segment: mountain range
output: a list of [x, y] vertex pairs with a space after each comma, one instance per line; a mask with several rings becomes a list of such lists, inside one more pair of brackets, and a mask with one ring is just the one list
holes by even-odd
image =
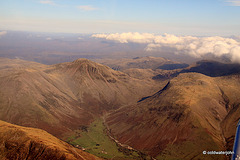
[[[50, 65], [16, 59], [0, 58], [0, 120], [4, 121], [1, 126], [13, 126], [5, 122], [21, 126], [38, 128], [48, 132], [46, 137], [51, 137], [51, 134], [76, 146], [91, 144], [92, 148], [88, 146], [87, 151], [94, 154], [94, 149], [101, 148], [101, 154], [95, 154], [101, 157], [102, 153], [109, 155], [111, 150], [102, 149], [106, 140], [99, 142], [91, 141], [98, 135], [110, 139], [112, 147], [116, 142], [117, 148], [125, 154], [115, 158], [122, 159], [228, 159], [226, 155], [203, 155], [202, 152], [214, 150], [219, 151], [232, 150], [237, 122], [239, 118], [240, 86], [239, 64], [230, 64], [211, 61], [201, 61], [189, 66], [182, 63], [171, 61], [163, 58], [147, 57], [138, 57], [123, 63], [121, 59], [118, 63], [107, 61], [101, 64], [85, 59], [78, 59], [74, 61]], [[2, 156], [6, 157], [9, 152], [5, 150]], [[85, 136], [89, 138], [83, 140], [78, 139]], [[19, 129], [23, 128], [12, 125]], [[109, 67], [103, 64], [108, 63]]]
[[38, 63], [19, 60], [3, 59], [2, 57], [0, 65], [0, 98], [1, 106], [0, 119], [12, 123], [25, 126], [41, 128], [58, 137], [62, 137], [65, 132], [78, 128], [83, 125], [87, 125], [91, 123], [96, 115], [98, 116], [110, 110], [118, 108], [122, 105], [128, 104], [136, 101], [143, 96], [155, 91], [161, 84], [154, 81], [135, 79], [121, 72], [113, 70], [106, 66], [84, 59], [79, 59], [75, 61], [52, 65], [43, 65]]
[[115, 70], [119, 70], [121, 71], [132, 68], [145, 69], [154, 69], [152, 70], [159, 69], [170, 70], [182, 68], [185, 68], [189, 66], [188, 64], [170, 60], [165, 58], [160, 57], [156, 57], [149, 56], [145, 57], [137, 57], [130, 59], [125, 58], [123, 59], [97, 59], [96, 61], [100, 63], [108, 66]]

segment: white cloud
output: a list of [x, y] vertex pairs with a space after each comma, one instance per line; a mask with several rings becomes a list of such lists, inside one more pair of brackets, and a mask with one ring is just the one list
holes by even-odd
[[90, 5], [80, 5], [82, 6], [77, 6], [78, 9], [85, 11], [91, 11], [96, 10], [98, 9]]
[[108, 35], [106, 34], [93, 34], [92, 37], [99, 38], [107, 38]]
[[167, 48], [173, 49], [175, 54], [186, 54], [195, 57], [201, 57], [208, 54], [214, 54], [217, 58], [228, 54], [232, 61], [233, 62], [240, 62], [240, 42], [235, 39], [216, 36], [214, 37], [204, 37], [182, 36], [177, 36], [169, 34], [160, 35], [156, 35], [147, 33], [136, 33], [138, 32], [133, 33], [129, 32], [130, 33], [126, 33], [118, 34], [120, 33], [112, 34], [95, 34], [91, 37], [100, 38], [104, 38], [104, 39], [117, 41], [121, 43], [127, 43], [131, 42], [138, 43], [147, 43], [146, 51], [162, 51]]
[[127, 32], [129, 33], [124, 33], [118, 34], [120, 33], [112, 34], [96, 34], [92, 35], [92, 37], [99, 38], [104, 38], [108, 40], [120, 41], [118, 42], [122, 43], [127, 43], [131, 42], [140, 43], [152, 43], [155, 37], [153, 34], [147, 33], [143, 33], [141, 34], [137, 32], [131, 33], [133, 32]]
[[240, 6], [240, 0], [228, 0], [230, 1], [225, 1], [229, 3], [229, 5], [234, 6]]
[[234, 62], [240, 63], [240, 46], [238, 46], [233, 48], [232, 47], [231, 54], [231, 60]]
[[170, 36], [168, 35], [164, 36], [157, 36], [157, 41], [155, 41], [155, 43], [148, 44], [147, 48], [145, 49], [148, 51], [161, 50], [164, 48], [162, 47], [167, 47], [175, 49], [175, 54], [187, 54], [194, 57], [199, 57], [199, 58], [209, 53], [215, 55], [216, 57], [220, 57], [227, 54], [230, 55], [232, 61], [235, 62], [239, 62], [240, 64], [240, 42], [230, 38], [226, 38], [215, 36], [217, 37], [200, 37], [202, 38], [188, 36], [180, 37], [182, 36], [177, 37], [173, 35]]
[[46, 40], [52, 40], [52, 38], [51, 37], [47, 37]]
[[40, 0], [42, 1], [38, 1], [42, 4], [55, 5], [56, 5], [53, 1], [49, 0]]
[[3, 35], [7, 34], [7, 31], [0, 31], [0, 37]]

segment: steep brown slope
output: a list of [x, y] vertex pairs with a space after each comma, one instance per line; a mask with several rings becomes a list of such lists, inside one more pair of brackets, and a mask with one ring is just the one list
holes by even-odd
[[73, 62], [59, 64], [50, 66], [21, 60], [0, 59], [0, 60], [0, 119], [9, 122], [20, 125], [40, 128], [46, 130], [52, 134], [59, 137], [64, 133], [88, 124], [97, 116], [108, 110], [136, 101], [141, 97], [150, 93], [155, 90], [160, 85], [153, 81], [141, 80], [133, 78], [121, 72], [115, 71], [107, 67], [85, 59], [80, 59]]
[[30, 160], [34, 159], [45, 160], [49, 159], [60, 160], [96, 160], [100, 159], [88, 153], [82, 151], [62, 141], [51, 135], [45, 131], [38, 129], [23, 127], [4, 122], [5, 121], [0, 121], [0, 159], [10, 160], [13, 159], [21, 159]]
[[[50, 75], [44, 72], [46, 66], [35, 63], [34, 64], [19, 60], [9, 60], [3, 61], [2, 59], [0, 77], [0, 111], [0, 119], [9, 122], [16, 124], [44, 129], [57, 136], [80, 125], [87, 123], [92, 119], [92, 115], [80, 107], [79, 103], [72, 93], [68, 90], [68, 86], [64, 84], [61, 80]], [[15, 66], [17, 63], [18, 67]]]
[[[239, 89], [239, 79], [230, 81], [223, 78], [213, 78], [196, 73], [184, 73], [171, 80], [169, 84], [162, 90], [138, 103], [137, 105], [133, 105], [119, 109], [108, 116], [107, 123], [111, 132], [120, 142], [125, 143], [135, 148], [146, 152], [160, 159], [178, 158], [181, 159], [224, 159], [224, 156], [210, 155], [203, 155], [202, 152], [205, 151], [214, 150], [218, 151], [225, 150], [225, 140], [222, 134], [222, 129], [220, 124], [224, 119], [228, 112], [226, 95], [232, 95], [234, 100], [234, 95], [238, 95]], [[227, 88], [226, 82], [231, 84], [233, 89]]]
[[239, 119], [240, 119], [240, 88], [239, 90], [240, 82], [240, 76], [238, 75], [234, 75], [232, 76], [228, 76], [221, 78], [219, 86], [221, 87], [223, 91], [222, 94], [225, 101], [226, 107], [229, 111], [228, 115], [225, 118], [221, 124], [223, 132], [223, 134], [226, 140], [226, 144], [227, 150], [232, 150], [235, 136], [237, 124]]

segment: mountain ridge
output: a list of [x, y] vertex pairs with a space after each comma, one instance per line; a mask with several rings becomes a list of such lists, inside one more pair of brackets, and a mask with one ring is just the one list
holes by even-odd
[[[218, 77], [214, 78], [198, 73], [181, 73], [181, 74], [169, 81], [171, 82], [158, 92], [146, 98], [134, 105], [119, 109], [108, 116], [106, 122], [112, 133], [119, 141], [139, 150], [144, 151], [151, 155], [160, 159], [170, 158], [199, 159], [224, 159], [227, 157], [221, 156], [202, 155], [202, 150], [224, 150], [226, 144], [230, 147], [233, 143], [231, 138], [235, 133], [235, 128], [232, 128], [229, 122], [227, 124], [225, 118], [228, 114], [232, 104], [240, 102], [235, 96], [229, 97], [229, 95], [239, 95], [239, 87], [234, 89], [233, 86], [236, 87], [239, 82], [239, 78], [233, 76], [225, 77]], [[235, 83], [234, 85], [229, 88], [224, 84], [228, 82]], [[230, 138], [229, 142], [225, 142], [225, 138]], [[225, 129], [221, 127], [222, 122], [226, 128]], [[226, 101], [226, 95], [229, 99], [229, 102]], [[229, 105], [229, 109], [225, 106]], [[230, 116], [227, 120], [231, 120]], [[231, 132], [227, 130], [231, 128]]]

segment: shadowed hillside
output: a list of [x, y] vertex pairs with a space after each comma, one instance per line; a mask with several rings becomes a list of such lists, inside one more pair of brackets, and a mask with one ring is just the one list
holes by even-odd
[[[175, 77], [181, 73], [189, 73], [194, 72], [199, 73], [212, 77], [226, 76], [229, 75], [240, 74], [240, 64], [234, 63], [236, 64], [230, 63], [223, 63], [215, 61], [205, 60], [201, 61], [199, 61], [194, 64], [193, 64], [188, 67], [183, 69], [179, 68], [178, 69], [170, 70], [164, 72], [162, 71], [159, 73], [156, 72], [156, 76], [155, 74], [152, 78], [156, 80], [159, 80], [166, 79], [166, 77], [171, 78]], [[160, 67], [159, 69], [161, 69]], [[174, 65], [173, 66], [174, 68]]]
[[214, 77], [223, 76], [234, 74], [239, 74], [240, 72], [240, 64], [223, 63], [214, 61], [200, 61], [195, 64], [197, 65], [190, 67], [192, 68], [187, 69], [183, 69], [180, 73], [182, 73], [195, 72], [204, 74], [208, 76]]

